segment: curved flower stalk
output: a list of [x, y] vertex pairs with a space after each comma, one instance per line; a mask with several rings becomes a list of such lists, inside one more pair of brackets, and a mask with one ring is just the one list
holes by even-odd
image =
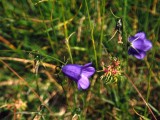
[[146, 56], [146, 52], [150, 50], [152, 48], [152, 44], [150, 40], [147, 39], [145, 34], [144, 32], [141, 32], [137, 33], [133, 36], [129, 37], [128, 40], [130, 43], [131, 44], [129, 50], [128, 49], [128, 54], [135, 56], [137, 59], [142, 59]]
[[88, 88], [90, 84], [89, 79], [95, 72], [95, 68], [93, 66], [92, 68], [92, 63], [88, 63], [84, 65], [84, 66], [76, 64], [69, 64], [62, 67], [62, 72], [71, 79], [75, 81], [77, 84], [79, 91], [80, 89], [84, 89], [84, 90]]

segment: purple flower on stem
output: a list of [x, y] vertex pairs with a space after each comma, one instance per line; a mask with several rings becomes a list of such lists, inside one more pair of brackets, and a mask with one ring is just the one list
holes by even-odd
[[84, 65], [84, 66], [76, 64], [69, 64], [62, 67], [62, 72], [71, 79], [75, 81], [77, 84], [79, 90], [82, 89], [86, 89], [88, 88], [90, 84], [89, 79], [95, 72], [95, 68], [93, 66], [92, 68], [92, 63], [88, 63]]
[[133, 36], [129, 37], [128, 40], [130, 43], [131, 44], [129, 50], [128, 49], [128, 54], [135, 56], [137, 59], [142, 59], [146, 56], [146, 52], [150, 50], [152, 48], [152, 44], [150, 40], [147, 39], [145, 34], [144, 32], [141, 32], [137, 33]]

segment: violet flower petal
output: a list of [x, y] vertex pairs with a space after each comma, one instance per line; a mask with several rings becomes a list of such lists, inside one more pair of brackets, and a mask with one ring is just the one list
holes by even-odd
[[81, 78], [78, 80], [77, 84], [79, 91], [80, 89], [84, 89], [84, 90], [88, 88], [90, 84], [90, 82], [88, 78], [86, 76], [82, 75], [81, 74]]
[[131, 48], [130, 46], [128, 53], [134, 56], [138, 59], [142, 59], [146, 56], [146, 52], [152, 48], [152, 44], [150, 40], [147, 39], [145, 34], [144, 32], [141, 32], [137, 33], [133, 36], [129, 37], [128, 40], [131, 44]]
[[146, 36], [144, 32], [140, 32], [136, 33], [134, 36], [130, 36], [128, 40], [130, 42], [131, 42], [138, 38], [139, 39], [146, 39]]
[[91, 62], [86, 64], [82, 67], [84, 68], [87, 67], [92, 66], [92, 63]]
[[132, 36], [131, 35], [128, 39], [128, 40], [130, 43], [136, 39], [136, 37]]
[[92, 63], [88, 63], [83, 66], [75, 64], [69, 64], [62, 67], [62, 72], [67, 76], [73, 80], [76, 81], [78, 88], [79, 89], [87, 89], [89, 86], [90, 85], [89, 78], [90, 77], [95, 73], [95, 69], [96, 68], [92, 67]]
[[95, 68], [93, 67], [86, 67], [82, 69], [82, 73], [81, 74], [89, 78], [90, 77], [95, 73]]
[[139, 39], [132, 42], [132, 47], [136, 49], [142, 50], [143, 51], [147, 51], [151, 49], [152, 48], [152, 44], [149, 40], [145, 40]]
[[76, 81], [79, 80], [82, 68], [82, 66], [81, 65], [73, 64], [69, 64], [62, 67], [62, 72], [67, 76]]
[[138, 59], [142, 59], [146, 56], [146, 52], [145, 51], [137, 50], [139, 49], [135, 50], [134, 48], [130, 47], [128, 51], [128, 54], [130, 54], [134, 56]]
[[149, 51], [152, 47], [152, 42], [151, 41], [146, 39], [144, 42], [145, 45], [143, 46], [145, 46], [143, 50], [144, 51]]
[[146, 39], [146, 36], [144, 32], [139, 32], [134, 35], [137, 39], [137, 37], [140, 39]]

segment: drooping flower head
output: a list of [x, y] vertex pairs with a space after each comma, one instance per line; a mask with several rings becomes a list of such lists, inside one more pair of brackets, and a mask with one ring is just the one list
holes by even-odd
[[129, 37], [128, 40], [130, 43], [131, 44], [129, 50], [128, 49], [128, 54], [135, 56], [137, 59], [142, 59], [146, 56], [146, 52], [150, 50], [152, 48], [152, 44], [150, 40], [147, 39], [145, 34], [144, 32], [141, 32], [137, 33], [133, 36]]
[[88, 63], [84, 65], [84, 66], [76, 64], [69, 64], [62, 67], [62, 72], [71, 79], [75, 81], [77, 84], [79, 90], [82, 89], [86, 89], [88, 88], [90, 84], [89, 79], [95, 72], [95, 68], [93, 66], [92, 68], [92, 63]]

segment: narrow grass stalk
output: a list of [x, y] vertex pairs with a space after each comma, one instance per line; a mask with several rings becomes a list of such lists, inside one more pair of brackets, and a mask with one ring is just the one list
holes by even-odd
[[[148, 77], [148, 79], [147, 83], [148, 81], [147, 85], [148, 83], [147, 90], [147, 96], [146, 101], [148, 102], [150, 94], [150, 86], [151, 82], [150, 84], [151, 78], [151, 68], [149, 68], [149, 73], [150, 73]], [[147, 33], [149, 22], [149, 12], [146, 12], [145, 19], [145, 21], [144, 28]], [[144, 117], [145, 116], [146, 118], [147, 114], [147, 107], [145, 107]], [[148, 1], [148, 7], [147, 5], [148, 9], [150, 9], [151, 1], [151, 0]]]
[[[32, 60], [23, 59], [19, 58], [7, 57], [0, 57], [0, 60], [6, 60], [20, 62], [25, 64], [29, 63], [34, 64], [34, 61]], [[41, 64], [39, 64], [44, 66], [50, 68], [54, 70], [56, 69], [56, 65], [51, 64], [47, 63], [42, 62], [44, 63]]]
[[93, 33], [94, 35], [94, 27], [91, 31], [91, 37], [93, 46], [95, 59], [96, 64], [96, 68], [98, 68], [97, 55], [96, 49], [95, 45], [96, 47], [95, 43]]
[[143, 101], [150, 112], [155, 120], [157, 120], [157, 119], [151, 109], [148, 103], [148, 100], [147, 102], [139, 91], [138, 89], [133, 82], [126, 73], [124, 73], [127, 78], [132, 85], [134, 89], [135, 89], [139, 96]]
[[[38, 95], [40, 95], [39, 85], [38, 85], [38, 69], [39, 69], [39, 65], [40, 63], [38, 63], [39, 61], [37, 61], [37, 63], [35, 64], [35, 80], [36, 80], [36, 89], [37, 89], [37, 93], [38, 93]], [[37, 65], [36, 65], [37, 64]]]
[[69, 42], [69, 39], [73, 33], [68, 37], [67, 23], [65, 19], [65, 12], [64, 8], [63, 3], [61, 3], [62, 5], [63, 19], [64, 24], [64, 28], [65, 40], [67, 48], [70, 58], [71, 63], [73, 64], [73, 59], [71, 50]]
[[53, 43], [50, 36], [48, 31], [47, 31], [47, 27], [45, 21], [44, 23], [44, 18], [43, 14], [39, 5], [38, 4], [38, 8], [42, 17], [43, 17], [43, 22], [45, 29], [46, 29], [49, 42], [51, 46], [52, 50], [54, 50], [53, 47]]
[[103, 44], [102, 46], [103, 42], [104, 30], [103, 31], [104, 24], [104, 20], [105, 6], [105, 0], [102, 0], [102, 9], [101, 22], [101, 29], [100, 40], [99, 53], [99, 58], [101, 58], [102, 50], [102, 48]]
[[[146, 64], [149, 71], [148, 81], [147, 92], [147, 98], [146, 99], [148, 103], [148, 101], [150, 96], [150, 92], [152, 91], [150, 91], [151, 81], [152, 76], [153, 77], [159, 86], [160, 84], [160, 83], [158, 79], [152, 70], [153, 66], [153, 62], [155, 58], [154, 56], [155, 54], [155, 47], [153, 47], [154, 51], [153, 49], [152, 58], [151, 56], [152, 59], [150, 63], [146, 60], [145, 61]], [[153, 42], [153, 46], [154, 46], [158, 39], [159, 31], [160, 28], [158, 27], [157, 32], [158, 33], [155, 32], [157, 35], [156, 34], [157, 38], [155, 38]], [[160, 18], [159, 21], [158, 20], [156, 26], [159, 26], [159, 24]], [[147, 114], [147, 110], [145, 107], [145, 116]]]
[[[127, 13], [127, 7], [128, 3], [127, 0], [124, 0], [124, 8], [123, 17], [123, 21], [124, 25], [123, 26], [123, 32], [124, 30], [123, 34], [124, 32], [124, 37], [127, 38], [127, 35], [126, 27], [127, 23], [126, 25]], [[126, 38], [125, 44], [127, 49], [127, 45], [126, 42], [127, 44], [127, 39]]]
[[73, 63], [73, 59], [71, 50], [69, 42], [69, 38], [76, 32], [73, 32], [73, 34], [72, 32], [68, 38], [66, 38], [66, 42], [65, 40], [66, 44], [70, 58], [72, 65]]
[[124, 6], [123, 19], [123, 36], [125, 39], [124, 38], [125, 42], [124, 41], [125, 45], [125, 48], [124, 49], [126, 53], [125, 52], [126, 56], [126, 73], [128, 70], [128, 48], [127, 44], [128, 40], [127, 35], [127, 28], [126, 30], [127, 22], [126, 24], [127, 18], [127, 9], [128, 1], [126, 0], [124, 0]]
[[[147, 69], [149, 69], [149, 74], [147, 78], [148, 78], [147, 92], [147, 96], [146, 101], [148, 102], [150, 94], [150, 90], [151, 82], [151, 78], [152, 66], [151, 66]], [[147, 107], [145, 108], [145, 112], [144, 116], [146, 117], [147, 115], [146, 116], [147, 111]], [[146, 60], [145, 62], [147, 62]]]
[[94, 51], [95, 62], [96, 64], [96, 68], [98, 68], [97, 55], [95, 42], [93, 34], [94, 32], [94, 28], [92, 24], [91, 23], [89, 11], [87, 1], [85, 0], [85, 4], [86, 4], [87, 11], [89, 22], [91, 33], [91, 38]]
[[7, 63], [0, 59], [1, 64], [2, 63], [11, 71], [24, 83], [25, 83], [25, 84], [34, 94], [40, 101], [47, 109], [52, 115], [53, 112], [51, 110], [42, 99], [35, 91], [34, 89], [29, 86], [29, 84], [24, 80], [26, 79], [24, 79], [14, 70], [10, 67]]

